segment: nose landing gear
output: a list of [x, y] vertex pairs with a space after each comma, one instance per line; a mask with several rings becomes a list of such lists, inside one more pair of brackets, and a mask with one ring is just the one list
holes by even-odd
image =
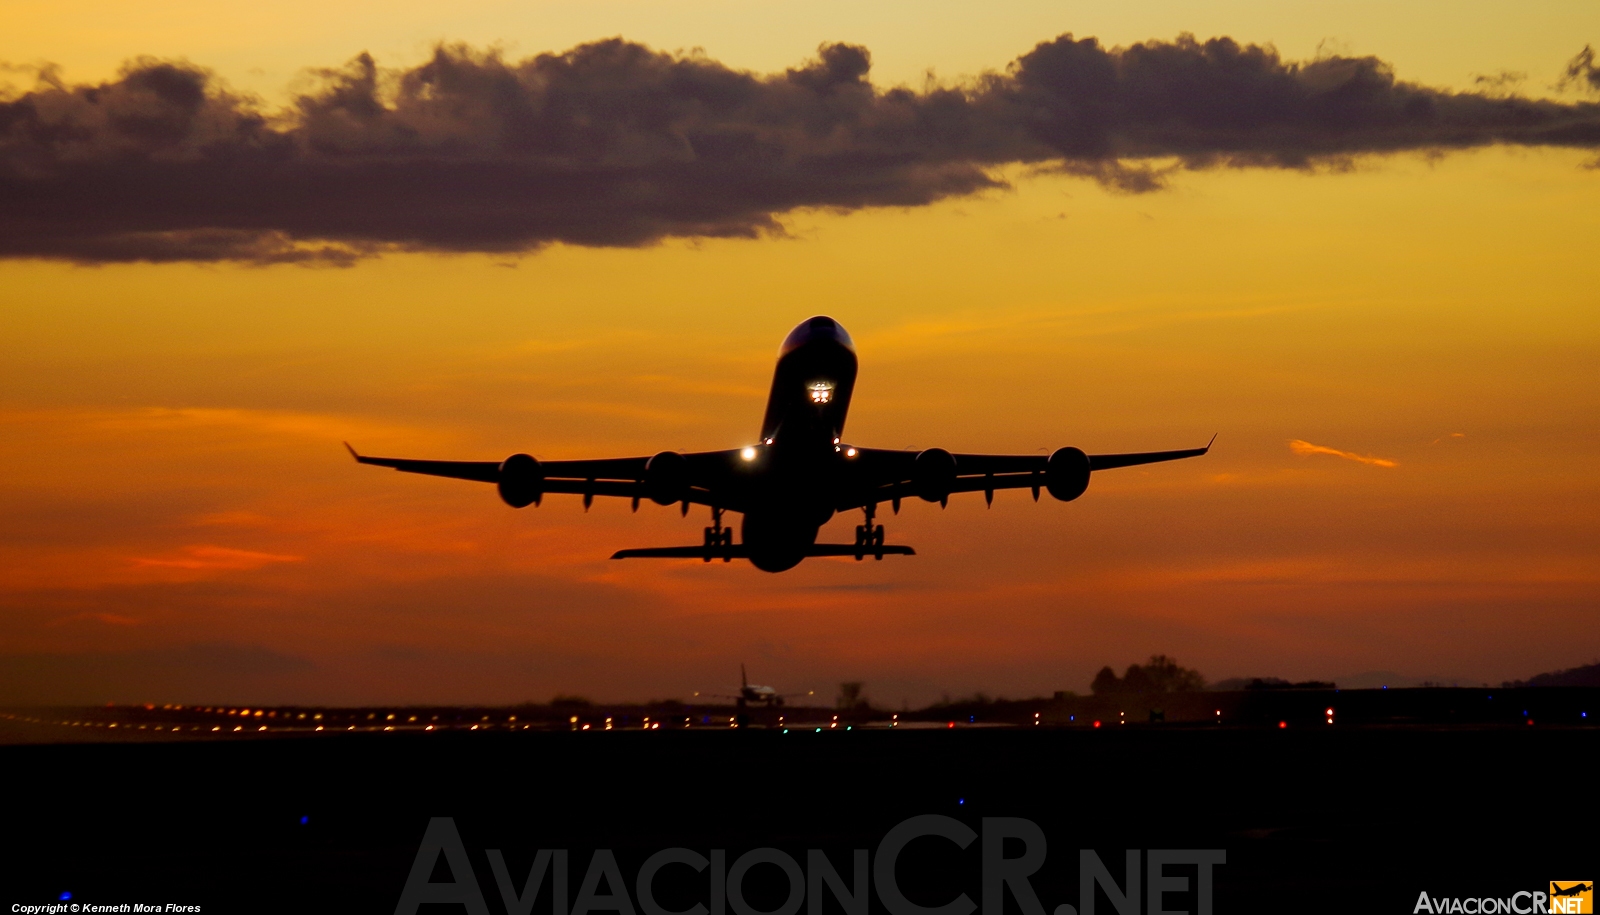
[[885, 531], [883, 525], [874, 525], [875, 503], [863, 507], [865, 523], [855, 527], [855, 560], [860, 561], [870, 552], [876, 560], [882, 560], [884, 554], [882, 548], [885, 542]]
[[710, 563], [714, 555], [720, 553], [723, 562], [730, 562], [732, 557], [729, 549], [733, 544], [733, 529], [722, 525], [722, 508], [712, 505], [712, 515], [713, 525], [704, 529], [703, 562]]

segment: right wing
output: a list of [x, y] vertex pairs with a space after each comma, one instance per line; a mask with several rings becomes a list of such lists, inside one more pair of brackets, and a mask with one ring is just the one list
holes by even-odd
[[[944, 493], [985, 492], [991, 499], [993, 491], [1008, 489], [1033, 489], [1035, 498], [1045, 485], [1049, 455], [1022, 455], [953, 453], [954, 472]], [[856, 491], [837, 508], [842, 509], [909, 498], [919, 491], [913, 474], [918, 451], [857, 448], [853, 460], [859, 467], [854, 476]], [[1205, 455], [1215, 440], [1215, 435], [1205, 447], [1167, 451], [1086, 455], [1090, 472], [1184, 459]]]

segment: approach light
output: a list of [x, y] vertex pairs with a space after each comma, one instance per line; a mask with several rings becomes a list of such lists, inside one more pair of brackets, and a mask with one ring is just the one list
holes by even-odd
[[758, 453], [756, 448], [752, 446], [746, 446], [741, 450], [740, 455], [743, 460], [747, 462], [754, 461]]

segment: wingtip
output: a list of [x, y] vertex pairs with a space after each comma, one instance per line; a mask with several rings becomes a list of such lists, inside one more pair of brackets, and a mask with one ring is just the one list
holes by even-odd
[[344, 441], [343, 445], [354, 459], [359, 462], [361, 457], [351, 445], [348, 441]]
[[1214, 443], [1219, 433], [1214, 433], [1204, 450], [1204, 452], [1208, 452]]

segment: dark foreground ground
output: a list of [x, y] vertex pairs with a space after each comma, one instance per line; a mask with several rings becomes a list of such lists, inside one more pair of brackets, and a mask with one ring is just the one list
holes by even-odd
[[[809, 870], [807, 850], [820, 849], [850, 885], [853, 848], [876, 860], [880, 842], [893, 825], [917, 814], [944, 814], [981, 831], [984, 817], [1022, 817], [1037, 823], [1048, 843], [1047, 858], [1030, 880], [1047, 914], [1063, 903], [1080, 907], [1079, 849], [1093, 849], [1120, 881], [1128, 849], [1222, 849], [1227, 862], [1214, 868], [1214, 912], [1413, 912], [1419, 894], [1504, 898], [1557, 881], [1600, 877], [1595, 790], [1600, 731], [1592, 727], [1510, 724], [1457, 726], [1108, 726], [1102, 729], [990, 728], [869, 730], [507, 731], [405, 732], [0, 746], [7, 798], [1, 904], [40, 904], [70, 893], [72, 903], [200, 905], [203, 912], [394, 912], [431, 816], [452, 816], [490, 913], [506, 913], [486, 849], [500, 849], [519, 890], [537, 849], [569, 849], [569, 899], [576, 900], [595, 849], [614, 849], [635, 915], [653, 915], [636, 900], [635, 876], [645, 858], [663, 848], [725, 849], [729, 866], [751, 849], [775, 846]], [[942, 838], [916, 838], [899, 857], [898, 883], [911, 903], [935, 907], [964, 893], [982, 902], [982, 840], [963, 850]], [[654, 881], [660, 906], [678, 913], [700, 902], [716, 908], [703, 875], [673, 863]], [[762, 864], [749, 871], [735, 915], [782, 910], [788, 883], [778, 866]], [[1188, 889], [1163, 896], [1165, 911], [1198, 911], [1196, 867], [1175, 866]], [[13, 742], [41, 725], [4, 723]], [[533, 912], [552, 913], [547, 880]], [[463, 906], [423, 905], [421, 912], [467, 912]], [[1024, 915], [1008, 893], [1003, 915]], [[1001, 852], [1015, 858], [1023, 847], [1014, 839]], [[870, 912], [889, 912], [874, 890]], [[842, 913], [830, 894], [822, 913]], [[1117, 911], [1103, 896], [1094, 911]], [[1147, 891], [1140, 912], [1155, 912]]]

